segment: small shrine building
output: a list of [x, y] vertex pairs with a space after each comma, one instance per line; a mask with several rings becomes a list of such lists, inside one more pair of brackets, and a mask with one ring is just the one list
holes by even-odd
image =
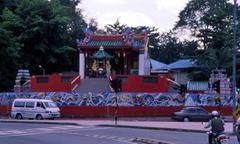
[[91, 32], [85, 33], [85, 38], [81, 41], [77, 42], [79, 51], [79, 73], [82, 80], [86, 77], [106, 77], [111, 74], [128, 75], [134, 74], [141, 75], [150, 75], [150, 60], [148, 54], [148, 38], [147, 33], [136, 34], [128, 33], [120, 34], [116, 35], [100, 34], [95, 34]]

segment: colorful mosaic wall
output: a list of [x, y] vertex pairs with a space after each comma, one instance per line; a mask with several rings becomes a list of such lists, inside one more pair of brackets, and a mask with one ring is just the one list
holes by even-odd
[[[115, 106], [116, 98], [117, 98], [119, 106], [184, 106], [182, 105], [189, 106], [215, 106], [215, 95], [199, 94], [187, 94], [186, 97], [180, 95], [175, 93], [118, 93], [117, 95], [113, 93], [76, 93], [70, 92], [72, 93], [62, 92], [30, 92], [28, 93], [0, 93], [0, 105], [11, 105], [11, 104], [15, 98], [36, 98], [53, 100], [55, 102], [60, 106]], [[222, 98], [222, 105], [231, 105], [232, 100], [230, 95], [223, 95]]]
[[[218, 96], [219, 95], [213, 94], [186, 94], [185, 106], [215, 106], [216, 104], [216, 102], [215, 101]], [[232, 96], [230, 95], [222, 95], [220, 96], [221, 102], [220, 104], [223, 106], [229, 106], [233, 104]]]

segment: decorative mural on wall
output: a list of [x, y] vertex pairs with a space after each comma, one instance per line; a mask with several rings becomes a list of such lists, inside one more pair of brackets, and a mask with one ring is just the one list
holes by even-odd
[[[63, 92], [31, 92], [27, 93], [0, 93], [0, 105], [11, 105], [11, 104], [15, 98], [36, 98], [53, 100], [59, 106], [115, 106], [117, 101], [119, 106], [185, 106], [215, 106], [215, 101], [216, 95], [204, 94], [188, 94], [184, 97], [179, 94], [175, 93], [117, 93], [119, 94], [111, 93], [85, 93]], [[224, 95], [221, 97], [222, 101], [222, 105], [231, 105], [232, 100], [230, 95]]]
[[11, 104], [15, 98], [34, 98], [47, 99], [52, 100], [57, 103], [58, 106], [115, 106], [116, 104], [116, 100], [117, 98], [118, 105], [121, 106], [180, 106], [184, 105], [184, 97], [178, 94], [174, 93], [117, 93], [119, 94], [111, 93], [85, 93], [63, 92], [30, 92], [28, 93], [0, 93], [0, 105], [11, 105]]
[[[220, 95], [220, 96], [216, 94], [186, 94], [185, 106], [215, 106], [219, 104], [222, 106], [228, 106], [232, 105], [233, 101], [232, 100], [232, 96], [230, 95]], [[221, 102], [217, 104], [216, 101], [216, 99], [219, 97], [221, 100]]]

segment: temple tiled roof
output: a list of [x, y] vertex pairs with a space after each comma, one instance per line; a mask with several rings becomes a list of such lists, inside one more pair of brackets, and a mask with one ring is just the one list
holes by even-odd
[[93, 40], [89, 41], [87, 44], [86, 42], [86, 46], [123, 46], [124, 45], [123, 41], [118, 40], [114, 41], [108, 41], [110, 40], [106, 41], [102, 41]]
[[86, 35], [84, 39], [78, 42], [78, 47], [93, 48], [98, 48], [101, 46], [103, 46], [105, 48], [109, 47], [113, 48], [122, 47], [128, 47], [141, 49], [145, 47], [147, 40], [147, 35], [146, 33], [142, 34], [134, 34], [128, 33], [117, 35], [99, 35], [91, 33], [86, 33]]

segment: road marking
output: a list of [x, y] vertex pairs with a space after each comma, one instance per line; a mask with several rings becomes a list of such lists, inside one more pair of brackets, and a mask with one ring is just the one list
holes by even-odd
[[[15, 129], [9, 130], [11, 129], [0, 131], [0, 138], [19, 137], [34, 135], [48, 134], [51, 133], [59, 133], [72, 135], [76, 135], [95, 138], [101, 139], [105, 139], [113, 141], [118, 142], [129, 144], [137, 144], [134, 142], [132, 142], [133, 138], [127, 137], [123, 137], [110, 135], [106, 135], [88, 134], [82, 134], [79, 132], [83, 131], [101, 130], [104, 129], [113, 129], [110, 127], [100, 127], [88, 126], [90, 127], [82, 126], [72, 126], [66, 125], [68, 126], [57, 126], [47, 127], [41, 128], [43, 127], [38, 128], [22, 129]], [[78, 132], [76, 132], [77, 130]]]
[[131, 144], [136, 144], [138, 143], [132, 142], [133, 140], [133, 138], [125, 137], [114, 136], [104, 135], [88, 134], [83, 134], [72, 132], [63, 132], [64, 134], [75, 135], [90, 137], [102, 139], [107, 139], [109, 140], [121, 142]]
[[13, 137], [20, 136], [35, 135], [42, 134], [53, 133], [57, 133], [67, 131], [72, 131], [82, 129], [86, 127], [78, 126], [56, 126], [54, 127], [38, 128], [25, 129], [21, 129], [9, 130], [0, 131], [0, 137]]
[[[112, 129], [109, 127], [98, 127], [88, 126], [90, 127], [82, 126], [71, 126], [67, 125], [69, 126], [58, 126], [42, 128], [35, 128], [27, 129], [23, 129], [5, 130], [0, 131], [0, 138], [13, 137], [19, 137], [24, 136], [37, 135], [53, 133], [64, 133], [68, 132], [83, 131], [83, 130], [86, 131], [98, 130], [105, 129]], [[94, 136], [96, 137], [96, 138], [100, 136], [98, 135]]]
[[[90, 126], [92, 127], [82, 127], [81, 129], [77, 129], [67, 130], [70, 131], [87, 131], [100, 130], [107, 129], [111, 129], [111, 127], [94, 127]], [[63, 132], [65, 131], [60, 131], [60, 133]]]
[[26, 133], [24, 131], [14, 130], [9, 130], [7, 131], [0, 131], [0, 135], [6, 135], [13, 134], [17, 134]]

